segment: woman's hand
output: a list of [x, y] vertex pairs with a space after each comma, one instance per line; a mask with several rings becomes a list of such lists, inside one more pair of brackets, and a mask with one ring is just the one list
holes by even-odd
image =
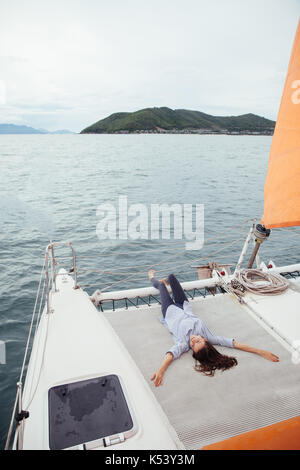
[[234, 340], [233, 339], [233, 344], [234, 348], [242, 350], [248, 352], [254, 353], [259, 355], [270, 361], [275, 362], [279, 362], [279, 357], [272, 353], [268, 351], [255, 348], [251, 346], [240, 343]]
[[155, 372], [151, 378], [151, 381], [154, 381], [155, 386], [157, 387], [161, 385], [162, 385], [163, 381], [163, 372], [159, 370], [160, 371]]
[[260, 354], [261, 356], [270, 361], [275, 362], [279, 362], [279, 357], [272, 353], [271, 352], [262, 350]]
[[151, 378], [151, 381], [154, 381], [155, 386], [157, 387], [163, 384], [163, 377], [164, 373], [170, 364], [173, 360], [173, 354], [170, 352], [169, 351], [166, 355], [160, 368], [157, 372], [155, 372]]

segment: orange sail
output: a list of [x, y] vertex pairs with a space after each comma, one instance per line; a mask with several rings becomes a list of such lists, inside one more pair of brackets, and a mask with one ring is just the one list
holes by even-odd
[[269, 158], [268, 169], [265, 185], [264, 194], [264, 213], [261, 223], [267, 228], [275, 228], [300, 225], [300, 22], [299, 22], [293, 47], [281, 103], [276, 124]]

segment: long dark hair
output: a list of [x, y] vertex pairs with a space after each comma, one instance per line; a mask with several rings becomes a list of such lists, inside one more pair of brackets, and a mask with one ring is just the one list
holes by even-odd
[[216, 369], [224, 371], [232, 367], [237, 366], [238, 362], [236, 358], [223, 355], [217, 351], [217, 350], [214, 346], [207, 342], [206, 344], [202, 349], [197, 352], [193, 352], [192, 355], [196, 362], [195, 366], [195, 370], [201, 372], [207, 376], [214, 376]]

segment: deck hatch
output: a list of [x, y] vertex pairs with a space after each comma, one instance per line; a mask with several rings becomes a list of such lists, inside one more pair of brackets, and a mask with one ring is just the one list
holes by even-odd
[[134, 427], [133, 419], [130, 412], [119, 378], [115, 375], [108, 375], [91, 379], [61, 385], [53, 387], [48, 391], [49, 407], [49, 443], [50, 449], [56, 450], [71, 447], [129, 431]]

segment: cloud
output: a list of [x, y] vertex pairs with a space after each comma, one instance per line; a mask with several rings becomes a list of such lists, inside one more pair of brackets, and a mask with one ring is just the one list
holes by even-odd
[[290, 53], [300, 10], [300, 0], [242, 0], [213, 0], [209, 2], [202, 0], [188, 0], [184, 2], [176, 0], [154, 0], [150, 3], [133, 0], [122, 1], [90, 0], [39, 1], [35, 0], [12, 0], [0, 4], [0, 77], [6, 88], [6, 104], [0, 109], [0, 121], [7, 122], [7, 117], [28, 125], [36, 125], [54, 130], [60, 127], [78, 130], [116, 111], [130, 111], [149, 106], [169, 106], [173, 108], [190, 108], [212, 113], [235, 114], [251, 111], [275, 119], [278, 109]]

